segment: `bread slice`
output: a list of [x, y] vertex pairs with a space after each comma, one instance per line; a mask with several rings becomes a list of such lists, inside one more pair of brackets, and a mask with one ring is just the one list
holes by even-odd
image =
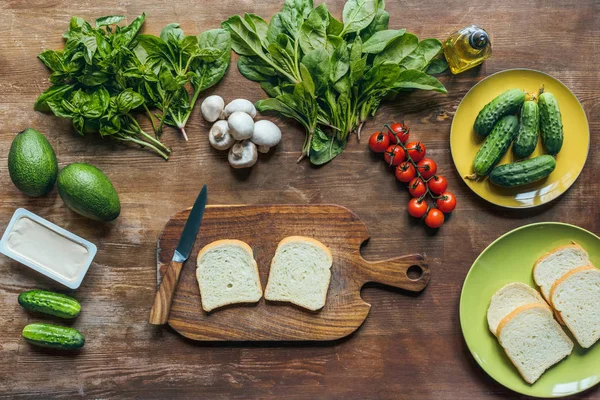
[[583, 348], [590, 348], [600, 337], [600, 270], [592, 266], [584, 266], [572, 270], [555, 282], [551, 290], [551, 303], [575, 338]]
[[572, 244], [558, 247], [539, 258], [534, 265], [533, 272], [533, 279], [540, 288], [545, 299], [550, 303], [550, 291], [554, 283], [566, 273], [575, 268], [582, 266], [586, 266], [591, 264], [588, 253], [579, 245], [574, 243]]
[[325, 304], [326, 298], [331, 276], [330, 269], [333, 261], [332, 254], [328, 248], [320, 242], [312, 238], [297, 236], [291, 236], [284, 239], [279, 243], [272, 261], [267, 285], [265, 293], [265, 299], [273, 301], [281, 301], [290, 302], [304, 308], [314, 311], [321, 309]]
[[254, 303], [259, 301], [262, 296], [262, 289], [256, 262], [251, 247], [239, 240], [219, 240], [206, 245], [199, 253], [197, 259], [197, 267], [196, 274], [200, 290], [202, 307], [205, 311], [209, 312], [216, 308], [235, 303]]
[[539, 304], [529, 304], [517, 308], [505, 317], [498, 326], [498, 340], [509, 358], [526, 382], [533, 384], [549, 368], [560, 361], [571, 353], [573, 348], [573, 343], [553, 317], [552, 313], [546, 306]]
[[526, 284], [521, 282], [514, 282], [506, 285], [499, 289], [493, 296], [490, 303], [487, 314], [488, 325], [491, 332], [496, 335], [498, 325], [500, 321], [518, 307], [528, 304], [539, 304], [545, 306], [550, 310], [550, 308], [541, 296], [538, 291]]

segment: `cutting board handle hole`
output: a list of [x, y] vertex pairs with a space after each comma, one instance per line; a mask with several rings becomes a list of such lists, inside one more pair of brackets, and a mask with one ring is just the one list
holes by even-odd
[[422, 278], [424, 273], [424, 270], [418, 265], [412, 265], [407, 269], [406, 273], [407, 277], [411, 280], [416, 281]]

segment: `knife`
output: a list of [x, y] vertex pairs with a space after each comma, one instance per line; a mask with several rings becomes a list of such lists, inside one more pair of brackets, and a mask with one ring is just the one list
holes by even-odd
[[163, 277], [157, 293], [156, 293], [153, 306], [150, 314], [149, 323], [155, 325], [163, 325], [167, 322], [171, 306], [173, 295], [177, 285], [182, 267], [184, 262], [188, 259], [200, 227], [207, 201], [207, 186], [204, 185], [196, 200], [184, 227], [172, 260], [169, 265]]

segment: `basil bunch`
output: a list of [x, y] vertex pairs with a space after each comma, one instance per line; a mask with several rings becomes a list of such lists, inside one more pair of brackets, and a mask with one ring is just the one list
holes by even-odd
[[240, 55], [237, 68], [248, 79], [259, 82], [270, 98], [258, 101], [256, 107], [261, 111], [276, 111], [299, 122], [307, 132], [300, 159], [307, 156], [313, 164], [324, 164], [342, 152], [351, 133], [360, 134], [361, 127], [369, 117], [375, 114], [383, 98], [393, 97], [402, 91], [414, 89], [431, 90], [446, 93], [445, 87], [430, 74], [443, 72], [447, 67], [446, 61], [436, 57], [441, 53], [442, 45], [438, 39], [426, 39], [419, 42], [418, 38], [404, 29], [388, 30], [389, 15], [385, 10], [384, 0], [348, 0], [344, 6], [342, 22], [335, 19], [329, 12], [325, 3], [314, 8], [312, 0], [285, 0], [282, 11], [275, 14], [269, 23], [257, 15], [233, 16], [222, 23], [222, 27], [231, 33], [233, 50]]
[[[226, 71], [230, 56], [230, 34], [222, 29], [207, 31], [198, 36], [185, 36], [177, 24], [170, 24], [162, 30], [160, 38], [149, 35], [137, 35], [146, 17], [142, 14], [127, 26], [117, 26], [124, 16], [109, 16], [98, 18], [93, 26], [77, 16], [71, 19], [68, 30], [63, 36], [66, 40], [64, 49], [59, 51], [47, 50], [38, 56], [51, 71], [50, 81], [53, 85], [38, 97], [34, 106], [35, 111], [51, 112], [57, 116], [71, 119], [78, 134], [95, 133], [124, 142], [132, 142], [152, 150], [167, 160], [171, 152], [159, 139], [164, 124], [178, 127], [185, 136], [185, 126], [200, 92], [218, 82]], [[141, 128], [133, 113], [143, 108], [154, 127], [154, 136], [147, 133]], [[193, 90], [191, 96], [185, 86], [189, 81]]]

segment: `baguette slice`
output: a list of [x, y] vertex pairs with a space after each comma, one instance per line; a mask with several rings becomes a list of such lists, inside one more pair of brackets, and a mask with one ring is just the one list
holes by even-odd
[[331, 276], [332, 254], [328, 248], [320, 242], [312, 238], [297, 236], [292, 236], [283, 239], [278, 245], [275, 255], [272, 260], [269, 277], [265, 293], [265, 299], [272, 301], [281, 301], [290, 302], [304, 308], [314, 311], [321, 309], [325, 304], [329, 284]]
[[571, 354], [573, 347], [573, 343], [553, 317], [553, 313], [546, 306], [539, 304], [529, 304], [517, 308], [504, 318], [498, 326], [498, 340], [509, 358], [526, 382], [533, 384], [549, 368]]
[[572, 244], [558, 247], [539, 258], [534, 265], [533, 272], [533, 276], [534, 280], [539, 287], [545, 299], [550, 303], [550, 290], [555, 282], [569, 271], [577, 267], [586, 266], [591, 264], [588, 253], [579, 245], [574, 243]]
[[552, 305], [580, 345], [584, 348], [590, 348], [600, 337], [600, 270], [592, 266], [584, 266], [572, 270], [555, 282], [551, 290]]
[[205, 311], [209, 312], [216, 308], [235, 303], [254, 303], [259, 301], [262, 296], [262, 289], [256, 262], [251, 247], [239, 240], [219, 240], [206, 245], [199, 253], [197, 259], [197, 267], [196, 274], [200, 290], [202, 307]]
[[487, 314], [488, 325], [491, 332], [495, 335], [497, 334], [497, 328], [500, 321], [518, 307], [528, 304], [539, 304], [545, 306], [550, 310], [550, 308], [541, 296], [538, 291], [526, 284], [521, 282], [514, 282], [506, 285], [499, 289], [493, 296], [490, 303]]

